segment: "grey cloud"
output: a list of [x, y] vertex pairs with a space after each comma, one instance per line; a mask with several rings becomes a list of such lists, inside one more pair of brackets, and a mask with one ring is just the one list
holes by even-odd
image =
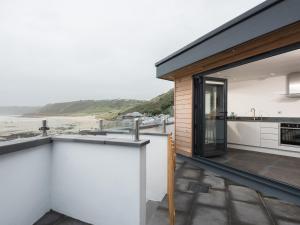
[[155, 79], [155, 62], [220, 25], [262, 2], [262, 0], [243, 1], [235, 0], [222, 1], [202, 0], [192, 0], [188, 1], [180, 0], [165, 1], [157, 0], [150, 1], [140, 0], [117, 1], [91, 0], [84, 1], [76, 0], [26, 0], [0, 0], [0, 105], [41, 105], [51, 102], [67, 101], [82, 99], [99, 99], [128, 98], [149, 99], [167, 90], [173, 86], [172, 82], [164, 81]]

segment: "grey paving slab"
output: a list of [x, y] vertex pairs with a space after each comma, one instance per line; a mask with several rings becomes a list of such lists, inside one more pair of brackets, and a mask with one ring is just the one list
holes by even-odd
[[294, 220], [300, 223], [300, 208], [299, 206], [275, 199], [269, 198], [264, 198], [265, 201], [268, 206], [274, 215], [279, 218], [285, 219], [289, 219]]
[[234, 185], [229, 185], [229, 189], [230, 197], [235, 200], [244, 201], [249, 202], [256, 203], [260, 200], [259, 199], [257, 192], [254, 190], [246, 187]]
[[208, 184], [212, 187], [210, 188], [221, 189], [225, 189], [225, 183], [223, 178], [212, 176], [205, 176], [203, 179], [203, 183]]
[[285, 221], [283, 220], [278, 220], [277, 223], [279, 225], [299, 225], [300, 223], [298, 222]]
[[179, 170], [181, 168], [182, 164], [176, 163], [175, 170]]
[[149, 220], [150, 221], [151, 218], [155, 213], [160, 203], [161, 202], [153, 201], [149, 200], [148, 202], [147, 200], [146, 207], [146, 222], [147, 224]]
[[208, 170], [204, 170], [204, 175], [209, 176], [221, 177], [221, 176], [213, 172]]
[[232, 203], [233, 207], [233, 220], [234, 220], [236, 224], [240, 224], [263, 225], [271, 225], [270, 219], [268, 217], [265, 210], [259, 205], [255, 204], [237, 201], [233, 201]]
[[[148, 225], [167, 225], [169, 224], [168, 215], [168, 210], [166, 209], [159, 208], [156, 213], [155, 216], [153, 216], [147, 224]], [[186, 225], [185, 220], [186, 222], [186, 215], [182, 213], [178, 212], [176, 212], [176, 218], [175, 225]]]
[[197, 204], [206, 205], [214, 207], [223, 207], [223, 209], [226, 205], [226, 199], [225, 192], [223, 191], [215, 190], [211, 190], [207, 193], [199, 193], [196, 200]]
[[198, 168], [198, 170], [186, 168], [182, 168], [181, 171], [181, 176], [185, 178], [195, 179], [196, 180], [200, 179], [201, 173], [201, 172]]
[[[278, 200], [263, 196], [264, 204], [256, 191], [238, 184], [213, 173], [209, 171], [204, 170], [199, 167], [195, 169], [194, 165], [189, 166], [189, 162], [182, 162], [181, 167], [176, 171], [175, 180], [175, 190], [176, 224], [193, 225], [221, 225], [223, 224], [230, 225], [293, 225], [300, 224], [299, 220], [300, 214], [300, 207], [295, 205], [283, 202]], [[168, 225], [167, 200], [166, 196], [151, 219], [150, 223], [146, 225]], [[196, 180], [196, 175], [190, 172], [190, 170], [200, 170], [200, 179]], [[186, 171], [188, 178], [181, 175]], [[194, 188], [196, 187], [206, 187], [206, 193], [204, 193], [205, 188]], [[211, 187], [208, 190], [207, 186]], [[268, 212], [265, 206], [268, 208]]]
[[179, 163], [182, 164], [186, 162], [184, 160], [180, 158], [176, 158], [176, 163]]
[[[174, 195], [174, 201], [176, 209], [176, 210], [183, 211], [189, 211], [191, 207], [191, 204], [193, 200], [194, 196], [192, 194], [179, 192], [175, 192]], [[165, 197], [162, 202], [160, 206], [164, 208], [168, 208], [167, 197]]]
[[178, 191], [184, 192], [192, 194], [198, 192], [208, 192], [209, 186], [202, 183], [201, 184], [199, 180], [195, 180], [186, 178], [177, 178], [175, 181], [175, 190]]
[[48, 212], [43, 216], [35, 223], [33, 224], [36, 225], [51, 225], [58, 221], [63, 219], [63, 215], [54, 211], [53, 212], [52, 210]]
[[193, 211], [192, 216], [191, 225], [227, 225], [228, 223], [227, 214], [226, 210], [222, 209], [217, 209], [209, 207], [201, 206], [199, 206]]
[[78, 220], [76, 220], [72, 218], [66, 218], [65, 220], [57, 224], [54, 225], [90, 225], [87, 223], [85, 223]]
[[91, 224], [80, 221], [64, 215], [54, 211], [52, 210], [48, 212], [37, 221], [34, 225], [91, 225]]
[[177, 178], [175, 181], [175, 190], [176, 190], [189, 193], [193, 193], [194, 192], [189, 190], [190, 182], [193, 182], [193, 180], [184, 178]]
[[197, 170], [201, 170], [202, 169], [198, 167], [200, 166], [193, 165], [189, 163], [185, 163], [184, 166], [184, 168], [193, 169]]
[[277, 155], [257, 152], [253, 151], [249, 151], [236, 149], [228, 149], [228, 152], [224, 155], [217, 157], [211, 158], [211, 160], [242, 170], [270, 178], [296, 186], [300, 188], [300, 158]]

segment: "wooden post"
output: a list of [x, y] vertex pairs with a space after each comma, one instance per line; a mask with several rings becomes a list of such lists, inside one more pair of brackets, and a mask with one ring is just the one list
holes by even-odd
[[168, 183], [167, 181], [168, 187], [168, 194], [167, 192], [168, 197], [168, 201], [169, 219], [169, 224], [171, 225], [175, 225], [175, 213], [174, 194], [174, 177], [176, 161], [175, 162], [176, 158], [175, 147], [172, 139], [172, 135], [170, 133], [168, 136]]

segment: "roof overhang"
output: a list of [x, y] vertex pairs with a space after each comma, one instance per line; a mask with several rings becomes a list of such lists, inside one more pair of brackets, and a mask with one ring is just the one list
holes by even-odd
[[249, 41], [265, 35], [300, 21], [300, 0], [268, 0], [232, 20], [193, 42], [165, 58], [156, 63], [156, 74], [158, 78], [172, 80], [174, 77], [173, 72], [189, 66], [203, 60], [240, 45]]

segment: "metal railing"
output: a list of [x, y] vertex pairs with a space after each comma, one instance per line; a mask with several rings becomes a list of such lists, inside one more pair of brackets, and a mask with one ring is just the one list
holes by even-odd
[[172, 123], [172, 118], [155, 117], [151, 118], [150, 117], [135, 119], [126, 119], [111, 121], [100, 119], [99, 120], [92, 118], [88, 120], [85, 118], [81, 120], [77, 119], [67, 118], [59, 117], [61, 118], [51, 118], [40, 120], [37, 118], [25, 118], [24, 121], [19, 118], [12, 122], [8, 122], [0, 124], [2, 128], [2, 133], [0, 133], [0, 141], [13, 140], [13, 139], [31, 137], [42, 135], [42, 136], [62, 134], [76, 134], [103, 135], [107, 132], [112, 132], [110, 131], [133, 133], [133, 140], [139, 140], [139, 134], [142, 130], [145, 133], [161, 133], [165, 134], [170, 132], [169, 124]]

